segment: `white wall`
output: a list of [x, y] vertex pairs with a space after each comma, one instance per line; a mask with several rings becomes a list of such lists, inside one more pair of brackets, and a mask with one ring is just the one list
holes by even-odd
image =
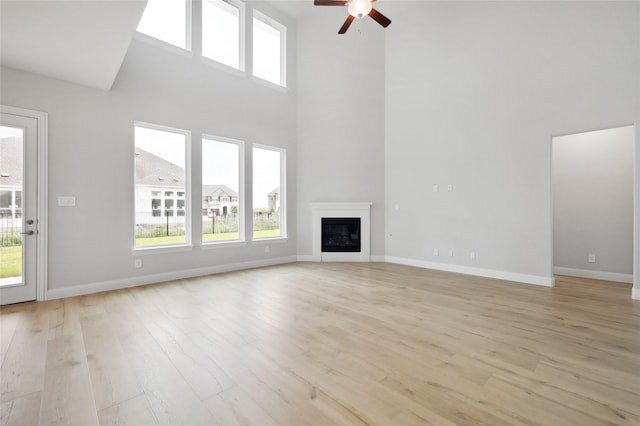
[[[517, 273], [522, 280], [552, 284], [552, 261], [550, 167], [551, 136], [627, 124], [635, 120], [638, 97], [638, 2], [404, 2], [388, 13], [395, 21], [387, 30], [386, 49], [386, 254], [391, 257], [468, 268], [478, 272], [487, 271]], [[441, 191], [433, 194], [431, 185], [439, 183]], [[442, 254], [453, 248], [453, 258]], [[433, 248], [440, 248], [440, 256], [434, 256]], [[441, 190], [451, 183], [454, 191]], [[469, 256], [473, 250], [478, 255], [474, 261]], [[400, 211], [392, 209], [398, 202]]]
[[[193, 251], [143, 256], [143, 269], [134, 269], [134, 207], [133, 124], [135, 120], [190, 130], [192, 134], [192, 197], [195, 207], [192, 211], [194, 235], [200, 235], [201, 190], [198, 180], [201, 173], [199, 138], [203, 133], [235, 138], [246, 141], [247, 191], [251, 190], [251, 142], [286, 148], [289, 156], [295, 159], [295, 74], [290, 72], [289, 91], [278, 90], [245, 76], [203, 64], [198, 56], [185, 57], [134, 39], [111, 92], [105, 92], [6, 68], [2, 68], [1, 93], [2, 104], [49, 112], [49, 288], [56, 296], [83, 292], [83, 288], [94, 290], [179, 276], [182, 271], [205, 271], [219, 266], [268, 261], [295, 256], [295, 226], [290, 226], [290, 238], [287, 242], [271, 244], [268, 255], [262, 245], [206, 250], [195, 247]], [[290, 207], [288, 214], [289, 224], [295, 224], [295, 161], [290, 161], [288, 172]], [[289, 26], [290, 48], [289, 69], [295, 65], [295, 28], [286, 18], [263, 7], [266, 12]], [[77, 196], [77, 208], [58, 207], [55, 202], [59, 195]]]
[[[613, 279], [631, 282], [633, 267], [633, 196], [635, 140], [634, 126], [616, 128], [556, 137], [552, 140], [552, 172], [554, 247], [554, 268], [556, 273], [606, 279]], [[595, 254], [596, 263], [588, 263], [588, 254]]]
[[346, 16], [345, 8], [316, 8], [314, 14], [298, 22], [298, 94], [297, 98], [298, 188], [298, 254], [303, 257], [312, 255], [311, 236], [311, 202], [358, 201], [373, 201], [371, 211], [371, 255], [376, 256], [384, 255], [384, 68], [384, 30], [370, 19], [356, 20], [345, 35], [336, 35]]

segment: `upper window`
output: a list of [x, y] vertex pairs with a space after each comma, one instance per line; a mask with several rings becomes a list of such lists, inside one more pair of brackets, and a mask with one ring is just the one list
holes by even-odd
[[190, 50], [190, 15], [191, 0], [148, 0], [145, 10], [137, 28], [137, 31], [184, 49]]
[[139, 123], [135, 128], [135, 244], [136, 248], [151, 246], [163, 246], [179, 244], [188, 244], [190, 240], [190, 215], [188, 211], [188, 151], [190, 134], [186, 131]]
[[253, 74], [255, 76], [281, 86], [286, 86], [286, 77], [285, 73], [286, 65], [286, 27], [257, 11], [254, 11], [253, 22]]
[[202, 141], [202, 243], [240, 240], [244, 239], [243, 224], [244, 226], [242, 201], [243, 185], [243, 166], [242, 159], [243, 147], [242, 142], [216, 137], [205, 137]]
[[233, 0], [203, 0], [202, 5], [202, 55], [208, 58], [240, 70], [244, 70], [244, 27], [244, 5], [240, 2]]
[[261, 147], [254, 146], [253, 151], [253, 239], [281, 237], [286, 237], [285, 226], [286, 222], [285, 217], [286, 212], [285, 205], [285, 150], [281, 149], [261, 146]]

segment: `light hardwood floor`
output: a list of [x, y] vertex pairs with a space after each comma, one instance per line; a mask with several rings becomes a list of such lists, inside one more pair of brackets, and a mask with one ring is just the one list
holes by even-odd
[[430, 424], [507, 425], [514, 424], [568, 425], [617, 424], [640, 425], [640, 302], [631, 300], [629, 285], [558, 276], [554, 289], [387, 264], [362, 264], [298, 263], [171, 282], [56, 301], [9, 306], [0, 310], [1, 425], [299, 425], [312, 424], [399, 425]]

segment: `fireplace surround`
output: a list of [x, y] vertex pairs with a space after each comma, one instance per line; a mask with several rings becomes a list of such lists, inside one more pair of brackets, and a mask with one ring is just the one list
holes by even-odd
[[[370, 212], [371, 202], [315, 202], [311, 203], [312, 209], [312, 261], [335, 261], [370, 262]], [[360, 251], [324, 251], [322, 245], [322, 218], [327, 219], [358, 219], [360, 223], [359, 235]], [[338, 233], [347, 234], [343, 227]]]

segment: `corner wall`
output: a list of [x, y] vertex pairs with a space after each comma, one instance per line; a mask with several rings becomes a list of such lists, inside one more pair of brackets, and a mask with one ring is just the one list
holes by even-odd
[[298, 158], [297, 206], [298, 253], [300, 260], [309, 260], [312, 254], [311, 202], [373, 202], [371, 209], [371, 254], [374, 259], [384, 255], [384, 107], [385, 31], [370, 19], [355, 20], [345, 36], [336, 34], [346, 17], [344, 8], [315, 8], [314, 14], [298, 22], [298, 53], [297, 140]]

